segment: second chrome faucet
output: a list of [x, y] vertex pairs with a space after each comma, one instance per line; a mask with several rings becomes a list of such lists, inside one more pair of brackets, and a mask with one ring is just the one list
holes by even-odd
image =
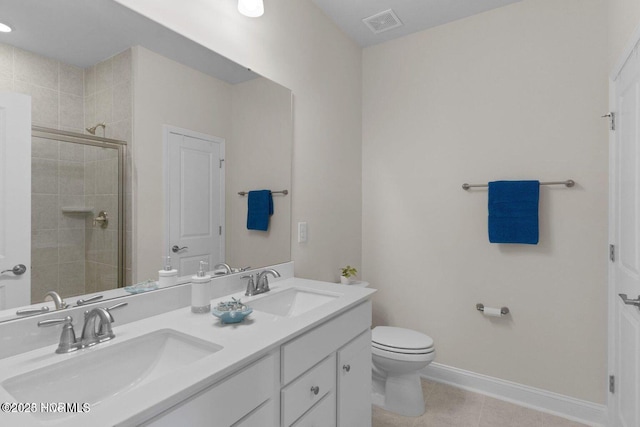
[[254, 278], [253, 274], [243, 276], [240, 278], [244, 278], [248, 279], [247, 288], [244, 296], [251, 296], [256, 295], [270, 291], [268, 279], [269, 274], [276, 278], [281, 277], [277, 270], [271, 269], [265, 269], [256, 275], [256, 279], [254, 283]]

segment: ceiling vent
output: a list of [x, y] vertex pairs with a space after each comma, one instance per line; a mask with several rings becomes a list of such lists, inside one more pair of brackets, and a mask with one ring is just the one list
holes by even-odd
[[376, 34], [384, 32], [403, 25], [402, 23], [392, 9], [387, 10], [366, 18], [362, 20], [372, 32]]

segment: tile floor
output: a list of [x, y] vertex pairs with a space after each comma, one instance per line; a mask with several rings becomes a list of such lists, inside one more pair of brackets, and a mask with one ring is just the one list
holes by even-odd
[[562, 418], [516, 405], [486, 396], [460, 389], [447, 385], [424, 380], [422, 384], [427, 408], [426, 413], [420, 417], [404, 417], [383, 410], [373, 405], [372, 427], [580, 427], [585, 425]]

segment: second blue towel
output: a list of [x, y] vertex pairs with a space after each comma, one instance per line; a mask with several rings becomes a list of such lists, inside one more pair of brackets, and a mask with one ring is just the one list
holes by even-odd
[[488, 207], [489, 213], [488, 224], [489, 242], [494, 243], [506, 243], [537, 244], [539, 240], [539, 225], [538, 216], [539, 194], [539, 181], [496, 181], [489, 183]]
[[252, 230], [268, 231], [269, 219], [274, 212], [272, 195], [270, 190], [257, 190], [255, 191], [249, 191], [248, 197], [247, 229]]

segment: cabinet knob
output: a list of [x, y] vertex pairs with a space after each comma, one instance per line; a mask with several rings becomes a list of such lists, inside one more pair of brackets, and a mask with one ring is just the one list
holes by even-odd
[[346, 364], [347, 365], [343, 365], [343, 370], [348, 373], [350, 370], [350, 365]]
[[311, 391], [314, 395], [318, 395], [320, 388], [319, 390], [319, 386], [313, 386], [311, 387]]

